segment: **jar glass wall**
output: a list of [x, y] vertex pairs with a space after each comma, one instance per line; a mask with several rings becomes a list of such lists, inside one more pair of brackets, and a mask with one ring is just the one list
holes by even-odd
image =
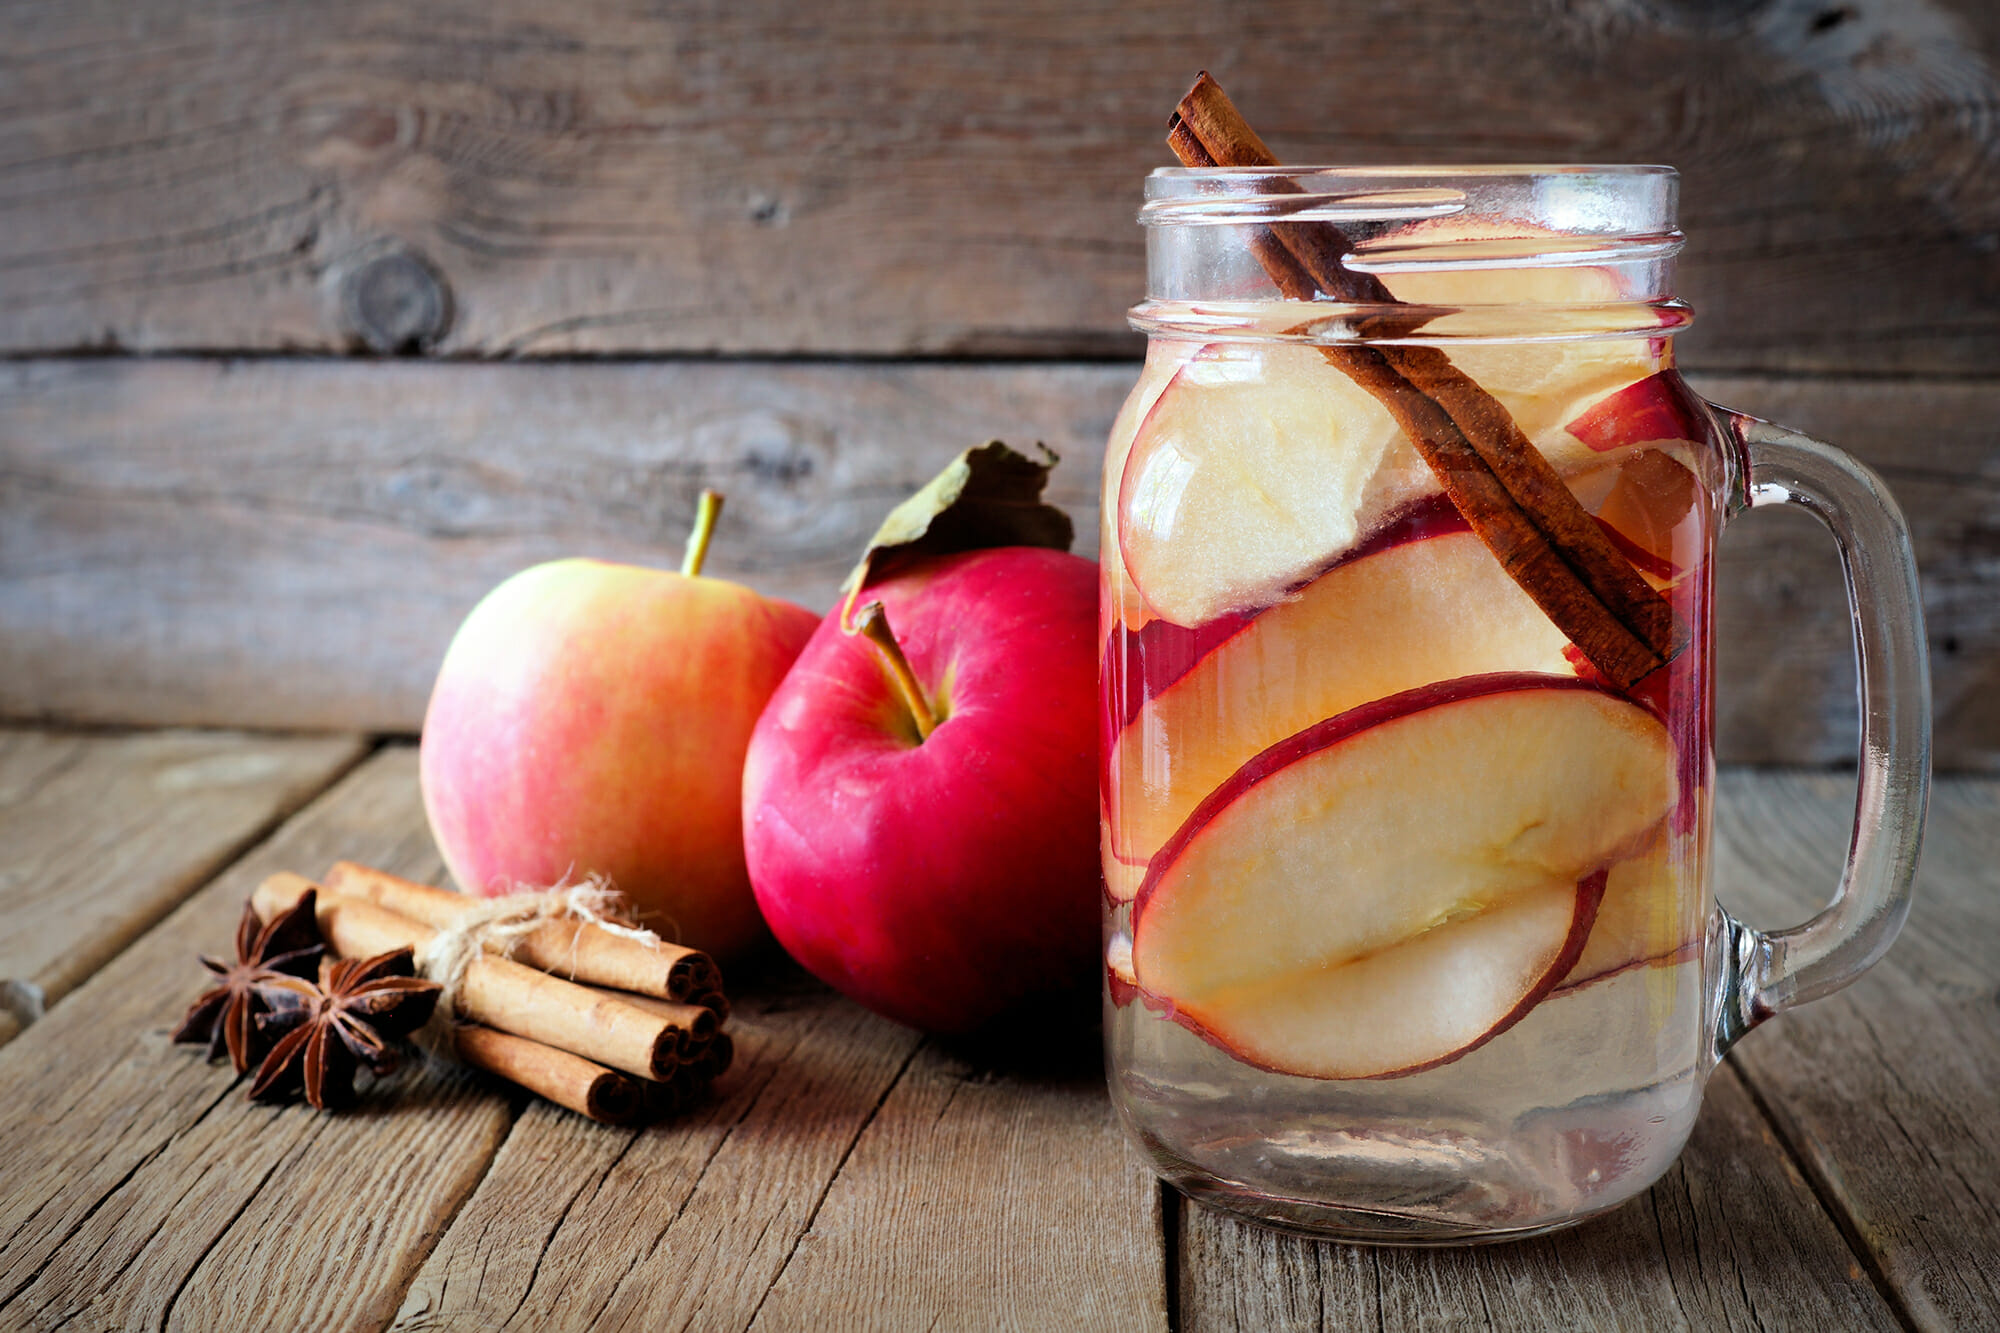
[[[1146, 366], [1112, 429], [1103, 485], [1103, 772], [1107, 1037], [1112, 1094], [1122, 1119], [1163, 1176], [1197, 1197], [1277, 1225], [1358, 1239], [1430, 1244], [1549, 1229], [1620, 1203], [1658, 1178], [1686, 1142], [1714, 1056], [1711, 1005], [1720, 924], [1707, 878], [1711, 780], [1711, 554], [1741, 460], [1673, 369], [1672, 335], [1688, 318], [1672, 294], [1674, 175], [1660, 168], [1505, 168], [1466, 170], [1159, 171], [1148, 183], [1149, 295], [1133, 319], [1150, 337]], [[1331, 224], [1381, 300], [1298, 299], [1274, 286], [1261, 248]]]

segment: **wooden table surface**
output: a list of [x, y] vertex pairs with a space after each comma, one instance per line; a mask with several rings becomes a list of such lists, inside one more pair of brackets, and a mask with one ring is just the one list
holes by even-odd
[[[1715, 1074], [1691, 1144], [1669, 1175], [1638, 1201], [1571, 1232], [1504, 1246], [1433, 1252], [1362, 1249], [1283, 1238], [1204, 1211], [1155, 1183], [1115, 1127], [1091, 1036], [1033, 1060], [955, 1047], [876, 1018], [783, 967], [735, 980], [739, 1059], [710, 1102], [675, 1122], [638, 1130], [604, 1128], [459, 1071], [416, 1068], [373, 1086], [346, 1115], [247, 1104], [242, 1080], [167, 1036], [200, 981], [196, 953], [225, 950], [244, 897], [264, 874], [352, 857], [417, 877], [442, 876], [418, 803], [414, 750], [403, 744], [197, 732], [72, 734], [0, 730], [0, 970], [11, 1012], [0, 1028], [0, 1328], [1184, 1328], [1995, 1328], [2000, 1315], [2000, 782], [1966, 777], [1939, 782], [1916, 910], [1891, 955], [1857, 986], [1754, 1032]], [[1720, 890], [1743, 916], [1773, 926], [1804, 917], [1831, 890], [1853, 797], [1851, 776], [1727, 770], [1717, 839]]]

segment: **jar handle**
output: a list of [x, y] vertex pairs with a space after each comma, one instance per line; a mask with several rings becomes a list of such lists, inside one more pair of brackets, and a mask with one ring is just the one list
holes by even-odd
[[1902, 514], [1877, 475], [1839, 449], [1760, 419], [1718, 408], [1717, 414], [1739, 449], [1739, 485], [1729, 512], [1787, 504], [1805, 507], [1830, 529], [1838, 544], [1856, 646], [1860, 716], [1858, 791], [1851, 842], [1837, 892], [1827, 907], [1802, 925], [1773, 932], [1757, 931], [1723, 912], [1722, 972], [1714, 1052], [1717, 1058], [1745, 1033], [1777, 1012], [1827, 995], [1853, 981], [1885, 953], [1907, 917], [1925, 821], [1931, 764], [1931, 718], [1928, 658], [1915, 557]]

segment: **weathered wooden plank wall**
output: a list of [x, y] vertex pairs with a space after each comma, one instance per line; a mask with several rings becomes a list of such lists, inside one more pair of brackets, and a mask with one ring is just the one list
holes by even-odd
[[[0, 626], [0, 712], [78, 720], [415, 730], [448, 636], [481, 593], [516, 568], [568, 553], [673, 565], [699, 488], [714, 484], [729, 495], [710, 567], [822, 610], [884, 510], [965, 445], [989, 435], [1046, 441], [1064, 456], [1053, 489], [1092, 548], [1102, 440], [1132, 373], [1113, 365], [546, 364], [477, 366], [319, 361], [194, 362], [115, 359], [0, 367], [0, 402], [13, 404], [0, 439]], [[1958, 768], [2000, 767], [1999, 461], [1983, 423], [2000, 417], [2000, 384], [1852, 382], [1696, 376], [1719, 401], [1835, 435], [1887, 475], [1909, 507], [1927, 574], [1942, 760]], [[1833, 762], [1853, 754], [1853, 681], [1847, 622], [1831, 540], [1808, 518], [1760, 514], [1741, 519], [1725, 536], [1718, 620], [1722, 756], [1733, 761]]]
[[125, 4], [11, 5], [0, 19], [9, 105], [0, 133], [8, 184], [0, 242], [0, 348], [326, 350], [409, 342], [451, 353], [825, 352], [1073, 355], [1133, 347], [1121, 317], [1142, 284], [1142, 238], [1131, 220], [1143, 172], [1165, 162], [1164, 117], [1199, 67], [1213, 67], [1277, 148], [1293, 160], [1670, 160], [1686, 172], [1687, 292], [1707, 316], [1686, 346], [1703, 368], [1987, 373], [2000, 355], [2000, 176], [1993, 119], [2000, 20], [1983, 0], [1887, 0], [1818, 4], [1739, 0], [1571, 0], [1526, 6], [1467, 0], [1298, 0], [1253, 6], [1072, 0], [938, 5], [912, 0], [806, 7], [775, 0], [655, 7], [605, 0], [556, 6], [513, 0]]
[[[1991, 431], [2000, 377], [2000, 10], [1980, 0], [1554, 0], [1515, 7], [1456, 0], [1121, 5], [1108, 0], [938, 6], [907, 0], [804, 9], [775, 0], [681, 6], [356, 3], [73, 0], [0, 9], [0, 356], [0, 647], [0, 714], [17, 717], [409, 728], [448, 628], [481, 588], [525, 561], [576, 549], [629, 558], [671, 546], [693, 488], [719, 478], [734, 493], [719, 565], [815, 604], [890, 498], [968, 439], [1041, 436], [1068, 450], [1063, 500], [1088, 515], [1093, 456], [1138, 344], [1121, 317], [1141, 288], [1141, 235], [1131, 218], [1143, 172], [1163, 162], [1162, 113], [1204, 64], [1222, 76], [1280, 151], [1296, 160], [1667, 160], [1685, 171], [1683, 289], [1703, 316], [1681, 350], [1719, 397], [1833, 435], [1885, 471], [1909, 508], [1926, 563], [1945, 764], [1991, 768], [2000, 754], [2000, 462]], [[1725, 757], [1823, 762], [1848, 752], [1850, 673], [1826, 542], [1798, 526], [1761, 518], [1730, 539]], [[443, 365], [436, 358], [708, 357], [752, 357], [609, 366]], [[347, 360], [366, 350], [423, 354], [422, 367]]]

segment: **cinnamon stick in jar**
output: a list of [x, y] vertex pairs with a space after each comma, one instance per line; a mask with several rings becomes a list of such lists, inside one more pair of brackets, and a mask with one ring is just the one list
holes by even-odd
[[[721, 975], [710, 957], [702, 951], [662, 941], [653, 946], [623, 937], [587, 922], [552, 920], [513, 941], [507, 956], [538, 969], [596, 985], [678, 1001], [721, 988]], [[324, 886], [329, 892], [356, 897], [437, 929], [445, 929], [476, 900], [449, 889], [418, 883], [349, 861], [339, 861], [328, 871]]]
[[462, 1062], [523, 1087], [549, 1101], [604, 1124], [623, 1125], [637, 1121], [646, 1104], [640, 1081], [557, 1048], [484, 1026], [467, 1024], [458, 1026], [454, 1033], [456, 1055]]
[[[1627, 689], [1684, 650], [1690, 635], [1667, 601], [1609, 540], [1499, 401], [1436, 348], [1391, 342], [1321, 345], [1321, 354], [1382, 403], [1438, 478], [1441, 487], [1508, 573], [1606, 678]], [[1255, 229], [1250, 238], [1252, 251], [1284, 298], [1308, 303], [1322, 296], [1393, 309], [1394, 297], [1376, 277], [1348, 269], [1342, 261], [1354, 246], [1332, 223], [1279, 223]], [[1204, 71], [1169, 120], [1168, 144], [1186, 166], [1279, 168], [1279, 162], [1213, 79]], [[1376, 331], [1384, 338], [1408, 334], [1424, 321], [1390, 317]]]
[[[503, 958], [480, 956], [467, 966], [456, 996], [456, 1012], [465, 1019], [552, 1046], [642, 1078], [664, 1079], [674, 1072], [688, 1027], [635, 1005]], [[428, 926], [364, 900], [339, 894], [321, 893], [316, 914], [320, 930], [335, 952], [345, 957], [365, 957], [406, 947], [422, 951], [439, 933]], [[296, 874], [280, 873], [264, 880], [252, 894], [254, 908], [265, 920], [293, 905], [313, 883]], [[713, 1012], [701, 1007], [708, 1037], [715, 1031]]]

